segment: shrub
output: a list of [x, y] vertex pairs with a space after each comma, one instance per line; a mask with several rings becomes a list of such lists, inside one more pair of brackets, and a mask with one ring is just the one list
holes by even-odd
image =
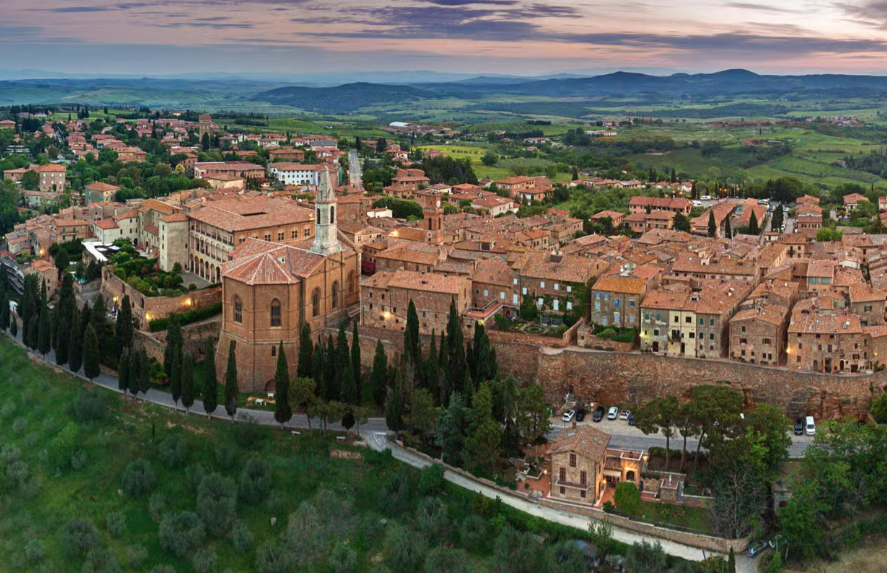
[[44, 544], [38, 539], [31, 537], [25, 542], [24, 551], [25, 560], [30, 564], [35, 564], [41, 561], [45, 557], [46, 551]]
[[387, 555], [387, 561], [396, 571], [409, 572], [418, 571], [424, 561], [427, 550], [427, 544], [423, 536], [409, 531], [401, 525], [390, 528], [385, 540], [385, 548]]
[[83, 566], [81, 570], [82, 573], [121, 573], [121, 569], [118, 564], [113, 554], [110, 550], [104, 547], [97, 547], [90, 550], [87, 555]]
[[445, 472], [444, 468], [438, 464], [433, 464], [421, 470], [418, 485], [418, 490], [421, 495], [430, 496], [436, 495], [442, 491], [445, 480], [444, 476]]
[[256, 555], [256, 570], [260, 573], [285, 573], [291, 570], [295, 563], [294, 556], [288, 551], [280, 545], [274, 542], [270, 542], [259, 549]]
[[258, 449], [261, 443], [267, 439], [270, 435], [270, 431], [267, 427], [259, 425], [253, 417], [246, 415], [242, 415], [238, 424], [234, 427], [234, 437], [237, 444], [242, 448], [251, 450]]
[[212, 548], [204, 548], [197, 551], [192, 559], [192, 564], [197, 573], [210, 573], [216, 570], [218, 559], [217, 553]]
[[355, 551], [344, 543], [340, 543], [335, 546], [329, 559], [329, 564], [333, 573], [351, 573], [356, 570], [357, 562], [357, 556]]
[[91, 550], [99, 546], [101, 541], [100, 533], [92, 521], [88, 519], [75, 519], [68, 522], [64, 527], [63, 532], [63, 536], [66, 549], [69, 555], [85, 555]]
[[72, 455], [70, 461], [70, 465], [73, 470], [78, 471], [84, 468], [88, 460], [88, 456], [84, 450], [78, 448]]
[[183, 557], [204, 540], [205, 536], [204, 526], [197, 514], [193, 512], [182, 512], [182, 513], [164, 518], [160, 525], [159, 532], [159, 539], [161, 547], [179, 557]]
[[203, 521], [208, 533], [216, 537], [220, 537], [229, 532], [236, 515], [236, 500], [237, 492], [235, 482], [229, 478], [224, 478], [220, 474], [214, 473], [205, 477], [198, 490], [197, 501], [197, 512]]
[[226, 443], [219, 443], [215, 449], [215, 457], [217, 465], [222, 469], [231, 469], [237, 464], [237, 452], [234, 447]]
[[245, 503], [254, 504], [262, 501], [267, 498], [272, 486], [272, 477], [270, 465], [264, 460], [254, 458], [249, 460], [241, 473], [239, 490], [241, 498]]
[[465, 550], [461, 549], [453, 549], [445, 547], [437, 547], [429, 552], [426, 558], [424, 568], [424, 573], [469, 573], [471, 570], [471, 560]]
[[873, 417], [878, 424], [883, 424], [887, 423], [887, 393], [882, 393], [873, 400], [871, 406], [870, 410]]
[[79, 392], [74, 404], [74, 416], [79, 422], [84, 423], [104, 420], [107, 415], [107, 404], [105, 396], [96, 391]]
[[449, 530], [449, 522], [446, 505], [438, 498], [425, 498], [419, 505], [416, 516], [416, 522], [418, 529], [433, 546], [441, 543], [447, 538]]
[[186, 468], [185, 473], [186, 479], [191, 489], [196, 493], [202, 481], [207, 474], [206, 470], [202, 464], [198, 463], [190, 465]]
[[617, 508], [621, 511], [628, 514], [634, 514], [638, 509], [640, 501], [640, 494], [636, 485], [631, 482], [621, 482], [615, 487], [614, 500]]
[[612, 502], [608, 501], [606, 501], [603, 505], [603, 511], [606, 513], [612, 514], [616, 512], [615, 506], [614, 506]]
[[152, 495], [149, 500], [149, 511], [152, 517], [155, 521], [160, 519], [166, 508], [166, 500], [164, 495], [158, 492]]
[[149, 573], [176, 573], [175, 568], [169, 565], [157, 565], [151, 569]]
[[380, 505], [391, 515], [397, 516], [404, 512], [410, 504], [413, 495], [408, 480], [401, 474], [397, 473], [392, 475], [381, 487], [380, 496]]
[[474, 552], [478, 551], [486, 546], [487, 534], [487, 528], [485, 520], [479, 516], [475, 515], [470, 515], [463, 520], [459, 533], [460, 542], [463, 547], [468, 550]]
[[110, 512], [106, 518], [106, 528], [110, 535], [115, 538], [119, 538], [126, 532], [127, 524], [126, 517], [123, 512]]
[[128, 464], [124, 470], [123, 479], [123, 490], [126, 495], [132, 497], [139, 497], [150, 493], [156, 485], [156, 476], [149, 461], [142, 458], [140, 458]]
[[171, 434], [162, 440], [158, 447], [158, 457], [168, 466], [173, 469], [181, 467], [188, 457], [189, 451], [187, 441], [183, 436], [176, 434]]
[[[181, 324], [185, 325], [200, 321], [219, 314], [222, 312], [222, 303], [216, 303], [204, 307], [187, 311], [178, 315]], [[168, 329], [168, 318], [162, 318], [149, 321], [149, 330], [152, 332], [158, 332]]]
[[246, 524], [241, 521], [237, 521], [232, 528], [232, 542], [235, 550], [241, 553], [245, 553], [251, 550], [254, 545], [254, 536]]

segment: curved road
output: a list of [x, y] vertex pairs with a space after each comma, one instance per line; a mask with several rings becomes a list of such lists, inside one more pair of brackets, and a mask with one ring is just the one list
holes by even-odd
[[[594, 519], [538, 505], [523, 499], [510, 496], [502, 496], [500, 492], [451, 471], [446, 471], [446, 480], [492, 499], [499, 498], [505, 503], [527, 513], [558, 523], [586, 531]], [[360, 433], [371, 447], [378, 450], [391, 449], [395, 458], [414, 467], [423, 468], [431, 463], [389, 442], [384, 418], [370, 418], [367, 423], [360, 425]], [[690, 560], [699, 561], [713, 553], [664, 539], [657, 539], [668, 554]], [[147, 394], [139, 394], [139, 399], [169, 408], [177, 408], [170, 394], [152, 388]], [[271, 411], [238, 408], [237, 415], [248, 415], [262, 425], [279, 426]], [[649, 537], [627, 530], [613, 527], [613, 537], [619, 541], [630, 544], [642, 541], [650, 541]], [[120, 394], [117, 378], [103, 372], [92, 383]], [[756, 563], [742, 554], [737, 554], [737, 573], [753, 573], [757, 571]], [[309, 421], [307, 415], [297, 414], [286, 424], [285, 428], [309, 428]], [[81, 373], [74, 374], [66, 366], [62, 367], [55, 364], [54, 352], [50, 351], [43, 359], [49, 365], [82, 379], [87, 380]], [[633, 447], [626, 445], [639, 438], [614, 435], [613, 445], [621, 447]], [[214, 419], [231, 420], [221, 404], [212, 415]], [[196, 399], [191, 411], [196, 415], [204, 415], [202, 401]], [[345, 431], [339, 423], [328, 425], [330, 430]], [[315, 418], [310, 427], [319, 428], [321, 423]], [[23, 346], [19, 332], [15, 340], [19, 346]], [[649, 436], [648, 439], [658, 443], [657, 436]], [[27, 350], [31, 355], [38, 357], [42, 355]], [[664, 446], [664, 437], [658, 436]], [[616, 427], [606, 431], [616, 431]], [[633, 432], [636, 428], [627, 428]]]

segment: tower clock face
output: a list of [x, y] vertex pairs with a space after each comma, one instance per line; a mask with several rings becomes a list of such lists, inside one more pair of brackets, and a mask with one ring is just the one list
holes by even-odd
[[441, 204], [439, 199], [438, 201], [437, 199], [436, 206], [439, 208]]

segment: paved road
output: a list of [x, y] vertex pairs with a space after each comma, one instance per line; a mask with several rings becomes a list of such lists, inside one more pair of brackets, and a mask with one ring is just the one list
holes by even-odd
[[350, 183], [352, 187], [363, 189], [362, 178], [362, 166], [356, 149], [351, 149], [349, 152], [349, 165]]

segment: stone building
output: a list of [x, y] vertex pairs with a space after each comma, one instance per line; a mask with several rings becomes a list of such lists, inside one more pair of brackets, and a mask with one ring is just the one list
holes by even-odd
[[[338, 235], [335, 220], [336, 199], [330, 185], [323, 185], [317, 196], [313, 238], [305, 235], [298, 241], [286, 245], [272, 242], [269, 238], [246, 237], [230, 254], [230, 261], [221, 266], [222, 281], [223, 318], [216, 365], [221, 381], [225, 371], [231, 341], [236, 343], [235, 351], [240, 389], [245, 392], [273, 391], [273, 379], [276, 368], [278, 345], [282, 342], [290, 364], [294, 364], [298, 355], [299, 337], [302, 324], [307, 322], [315, 334], [344, 320], [360, 301], [360, 257], [353, 245]], [[231, 230], [227, 237], [236, 239], [240, 231]]]
[[107, 203], [115, 201], [117, 191], [121, 189], [120, 187], [100, 182], [96, 182], [86, 186], [84, 190], [87, 205], [94, 203]]
[[551, 497], [576, 502], [593, 503], [603, 491], [605, 486], [604, 472], [607, 448], [610, 441], [609, 435], [591, 426], [585, 425], [562, 432], [549, 450], [551, 461]]
[[844, 312], [834, 312], [830, 309], [826, 312], [820, 312], [811, 304], [803, 304], [811, 301], [805, 301], [797, 304], [792, 314], [787, 336], [787, 367], [795, 369], [826, 373], [849, 372], [863, 371], [871, 367], [870, 358], [869, 338], [865, 333], [858, 316]]
[[463, 276], [448, 276], [437, 274], [403, 270], [393, 272], [379, 271], [371, 277], [364, 279], [361, 285], [361, 323], [376, 328], [401, 331], [405, 329], [410, 300], [414, 303], [418, 314], [420, 334], [431, 334], [432, 330], [438, 333], [443, 332], [447, 325], [451, 302], [455, 302], [456, 309], [460, 317], [467, 311], [471, 302], [471, 280]]
[[633, 275], [629, 272], [617, 275], [605, 275], [596, 282], [592, 290], [591, 322], [603, 326], [611, 325], [616, 327], [637, 328], [640, 324], [640, 311], [641, 303], [647, 290], [647, 285], [644, 279]]
[[789, 308], [782, 306], [760, 302], [751, 308], [740, 310], [730, 321], [729, 334], [730, 338], [729, 349], [731, 359], [752, 363], [775, 366], [783, 364], [786, 344], [786, 332], [789, 316]]

